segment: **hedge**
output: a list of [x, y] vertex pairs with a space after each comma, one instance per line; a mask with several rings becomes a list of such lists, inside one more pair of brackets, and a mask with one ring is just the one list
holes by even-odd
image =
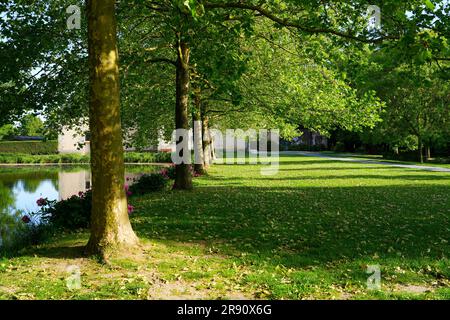
[[55, 139], [50, 141], [0, 141], [0, 153], [18, 154], [37, 155], [50, 155], [57, 154], [58, 150], [58, 143]]
[[[5, 164], [65, 164], [86, 163], [90, 163], [90, 157], [86, 155], [74, 154], [65, 154], [43, 155], [17, 154], [0, 153], [0, 163]], [[125, 162], [130, 163], [167, 163], [171, 162], [171, 153], [148, 153], [126, 152], [125, 155]]]
[[163, 152], [156, 152], [158, 153], [150, 152], [141, 152], [143, 153], [135, 152], [125, 152], [124, 157], [125, 155], [125, 162], [130, 163], [168, 163], [172, 162], [171, 157], [171, 153]]

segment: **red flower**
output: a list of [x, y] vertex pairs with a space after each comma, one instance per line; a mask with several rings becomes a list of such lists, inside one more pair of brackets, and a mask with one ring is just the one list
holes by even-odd
[[41, 198], [39, 198], [36, 202], [39, 207], [41, 207], [47, 205], [48, 202], [47, 199]]
[[31, 220], [32, 219], [28, 216], [27, 215], [23, 216], [21, 220], [25, 223], [28, 224]]
[[128, 205], [128, 212], [129, 214], [133, 213], [134, 209], [135, 208], [131, 205]]

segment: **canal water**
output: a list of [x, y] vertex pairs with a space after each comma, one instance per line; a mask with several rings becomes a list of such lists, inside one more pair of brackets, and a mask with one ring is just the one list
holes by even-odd
[[[50, 200], [63, 200], [91, 188], [91, 175], [89, 167], [77, 166], [18, 166], [16, 167], [0, 167], [0, 248], [1, 246], [1, 235], [8, 224], [11, 230], [11, 225], [14, 221], [20, 224], [20, 218], [32, 212], [37, 212], [39, 208], [36, 202], [39, 198], [47, 198]], [[158, 171], [162, 168], [158, 166], [144, 166], [130, 165], [126, 167], [126, 173], [125, 177], [128, 184], [132, 184], [133, 180], [144, 174]]]
[[[52, 167], [36, 167], [8, 167], [0, 168], [0, 211], [12, 213], [19, 211], [23, 213], [38, 211], [36, 200], [42, 197], [51, 200], [63, 200], [91, 188], [91, 176], [89, 168], [80, 166], [74, 167], [70, 166]], [[160, 169], [160, 167], [152, 166], [127, 166], [126, 175], [128, 183], [134, 179], [145, 173], [150, 173]]]

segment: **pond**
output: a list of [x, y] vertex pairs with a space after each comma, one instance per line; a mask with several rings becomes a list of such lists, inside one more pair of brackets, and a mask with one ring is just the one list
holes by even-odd
[[[63, 200], [91, 188], [91, 175], [88, 167], [79, 166], [75, 167], [71, 166], [42, 167], [37, 166], [31, 167], [8, 167], [0, 168], [0, 211], [5, 212], [14, 213], [20, 210], [21, 213], [34, 212], [38, 210], [36, 200], [42, 197], [51, 200]], [[126, 173], [125, 177], [129, 181], [146, 173], [150, 173], [161, 169], [161, 167], [153, 166], [133, 166], [131, 165], [126, 167]]]
[[[77, 166], [26, 166], [22, 167], [0, 167], [0, 248], [2, 244], [2, 233], [7, 225], [11, 228], [12, 223], [20, 221], [20, 217], [29, 213], [38, 211], [39, 208], [36, 202], [39, 198], [47, 198], [50, 200], [63, 200], [91, 188], [91, 176], [89, 167]], [[158, 166], [154, 166], [130, 165], [126, 167], [126, 173], [125, 177], [129, 183], [143, 174], [154, 172], [162, 168]]]

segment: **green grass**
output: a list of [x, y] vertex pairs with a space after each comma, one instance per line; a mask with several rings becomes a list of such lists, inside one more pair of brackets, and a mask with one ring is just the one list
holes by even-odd
[[[309, 157], [282, 157], [278, 175], [260, 176], [261, 165], [214, 165], [208, 175], [195, 180], [195, 191], [158, 193], [131, 199], [136, 208], [132, 221], [134, 228], [142, 240], [142, 248], [112, 260], [109, 265], [101, 265], [95, 260], [82, 257], [81, 250], [87, 239], [87, 233], [61, 236], [49, 244], [24, 250], [18, 257], [0, 260], [0, 298], [43, 299], [57, 298], [70, 299], [112, 298], [135, 299], [174, 297], [195, 298], [332, 299], [450, 299], [449, 233], [450, 229], [450, 174], [367, 164], [349, 163]], [[66, 268], [71, 264], [80, 265], [82, 273], [82, 289], [70, 292], [65, 286]], [[373, 292], [366, 287], [367, 265], [380, 265], [382, 290]]]

